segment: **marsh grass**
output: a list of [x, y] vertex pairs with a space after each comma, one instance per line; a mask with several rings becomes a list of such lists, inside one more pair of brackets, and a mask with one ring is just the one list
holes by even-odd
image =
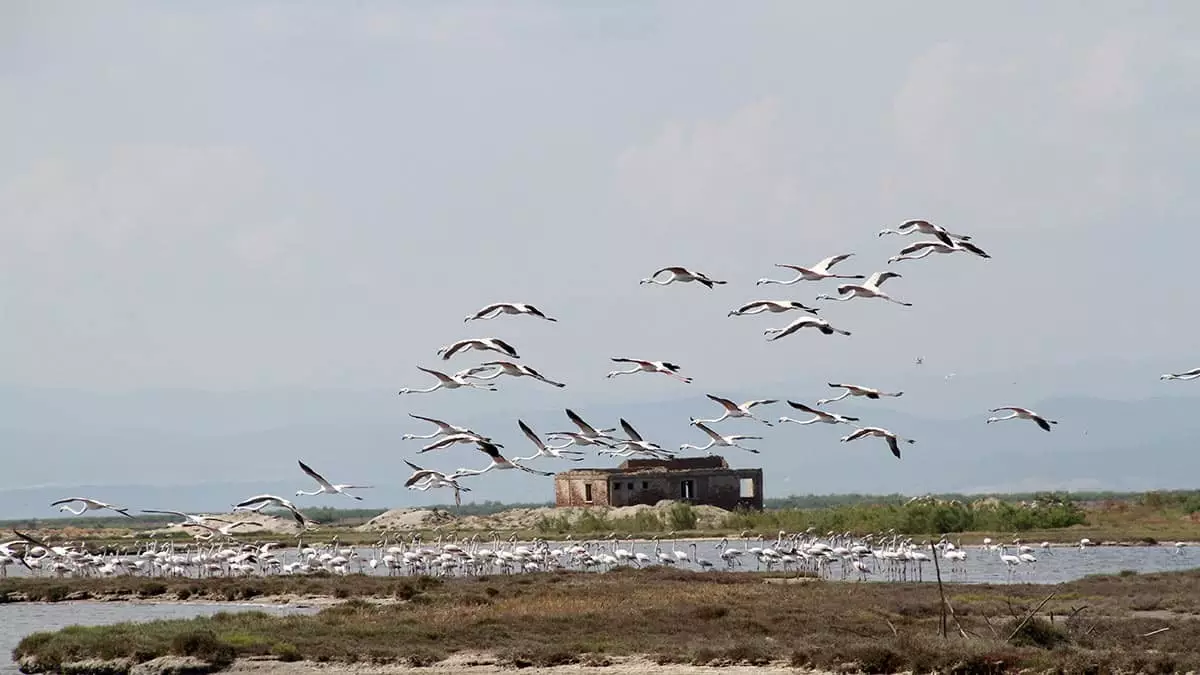
[[641, 535], [671, 531], [704, 537], [706, 533], [698, 531], [699, 516], [694, 508], [686, 502], [675, 502], [663, 513], [647, 510], [640, 511], [628, 517], [611, 517], [600, 511], [583, 511], [574, 521], [564, 516], [547, 516], [540, 519], [534, 526], [534, 530], [541, 535], [560, 534], [579, 534], [616, 533], [624, 535]]
[[[281, 659], [348, 663], [362, 660], [427, 665], [462, 650], [491, 652], [504, 664], [516, 667], [600, 662], [618, 655], [651, 655], [660, 663], [753, 665], [782, 660], [801, 666], [881, 672], [910, 670], [973, 673], [1006, 672], [1017, 667], [1060, 668], [1065, 672], [1110, 672], [1123, 669], [1163, 672], [1200, 668], [1200, 621], [1186, 617], [1140, 617], [1130, 606], [1150, 596], [1192, 611], [1200, 611], [1200, 572], [1091, 578], [1056, 587], [1059, 593], [1009, 644], [1004, 639], [1047, 593], [1045, 586], [948, 586], [956, 614], [971, 639], [937, 637], [940, 609], [935, 588], [928, 584], [842, 583], [767, 584], [761, 574], [720, 574], [658, 569], [625, 569], [603, 574], [569, 572], [468, 578], [421, 584], [408, 580], [407, 602], [380, 605], [355, 598], [311, 616], [278, 616], [257, 612], [220, 613], [209, 618], [69, 629], [27, 636], [14, 651], [14, 658], [33, 656], [44, 670], [86, 658], [145, 660], [164, 654], [188, 654], [219, 663], [238, 656], [274, 656]], [[363, 579], [316, 580], [320, 583], [344, 583], [366, 596]], [[224, 580], [190, 581], [200, 589]], [[1166, 625], [1172, 629], [1149, 638], [1143, 636]]]
[[20, 577], [0, 579], [0, 603], [26, 601], [58, 602], [68, 600], [97, 599], [137, 599], [182, 600], [208, 602], [245, 601], [277, 596], [326, 597], [348, 599], [364, 597], [408, 600], [426, 588], [440, 584], [442, 580], [426, 577], [397, 577], [354, 575], [340, 576], [318, 574], [303, 576], [271, 576], [247, 578], [149, 578], [127, 577], [55, 579]]

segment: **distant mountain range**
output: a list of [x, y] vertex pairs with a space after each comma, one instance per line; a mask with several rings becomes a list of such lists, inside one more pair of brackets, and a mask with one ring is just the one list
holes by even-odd
[[[409, 471], [402, 459], [437, 469], [486, 466], [486, 457], [466, 445], [417, 455], [423, 441], [400, 441], [402, 433], [427, 433], [430, 426], [407, 417], [408, 410], [468, 425], [505, 443], [508, 456], [533, 454], [516, 425], [517, 414], [540, 432], [570, 428], [556, 397], [539, 393], [490, 400], [464, 391], [398, 401], [394, 395], [333, 391], [224, 394], [180, 391], [115, 396], [0, 388], [0, 446], [9, 460], [0, 479], [0, 518], [57, 517], [47, 503], [65, 496], [91, 496], [130, 507], [215, 511], [261, 491], [287, 495], [313, 486], [295, 464], [300, 458], [334, 481], [376, 484], [361, 503], [344, 497], [298, 498], [301, 504], [383, 508], [448, 502], [448, 493], [408, 491], [400, 486]], [[909, 377], [904, 398], [878, 401], [846, 400], [829, 408], [917, 440], [897, 462], [878, 438], [839, 444], [848, 427], [779, 425], [774, 428], [741, 419], [721, 423], [722, 430], [765, 436], [758, 455], [731, 448], [723, 453], [732, 465], [764, 468], [766, 494], [985, 492], [1072, 489], [1133, 490], [1194, 487], [1193, 476], [1199, 475], [1200, 388], [1172, 382], [1152, 389], [1174, 395], [1118, 401], [1086, 396], [1061, 396], [1038, 401], [999, 399], [979, 393], [1003, 387], [932, 373]], [[647, 437], [669, 447], [708, 440], [686, 422], [690, 416], [717, 417], [721, 409], [702, 395], [706, 390], [680, 385], [681, 398], [627, 403], [595, 402], [572, 407], [595, 425], [614, 426], [622, 415]], [[503, 471], [474, 480], [469, 500], [530, 501], [553, 498], [551, 480]], [[988, 406], [1026, 404], [1061, 422], [1051, 434], [1020, 420], [985, 426]], [[834, 391], [809, 386], [771, 387], [770, 391], [795, 391], [794, 399], [809, 402]], [[538, 460], [543, 467], [560, 469], [617, 463], [593, 457], [579, 464]], [[782, 415], [805, 417], [782, 403], [759, 409], [772, 421]], [[741, 400], [738, 392], [718, 392]]]

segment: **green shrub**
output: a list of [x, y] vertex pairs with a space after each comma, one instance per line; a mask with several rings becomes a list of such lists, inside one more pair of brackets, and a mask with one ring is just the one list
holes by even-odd
[[170, 652], [176, 655], [194, 657], [218, 665], [227, 665], [233, 661], [235, 656], [235, 651], [232, 646], [220, 640], [212, 630], [196, 630], [177, 634], [171, 639]]

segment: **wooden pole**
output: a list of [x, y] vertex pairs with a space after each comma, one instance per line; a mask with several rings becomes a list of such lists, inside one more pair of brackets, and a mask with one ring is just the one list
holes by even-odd
[[931, 541], [931, 552], [935, 566], [935, 570], [941, 602], [940, 634], [943, 639], [947, 637], [947, 604], [942, 579], [940, 572], [940, 566], [938, 558], [938, 551], [935, 543]]

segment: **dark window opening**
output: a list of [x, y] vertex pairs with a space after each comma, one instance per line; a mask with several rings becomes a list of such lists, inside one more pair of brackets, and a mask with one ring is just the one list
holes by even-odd
[[620, 490], [621, 488], [621, 483], [618, 482], [613, 484], [613, 489], [616, 490]]
[[631, 482], [629, 483], [628, 484], [627, 489], [632, 490], [634, 489], [634, 484], [635, 483]]
[[681, 499], [690, 500], [695, 498], [695, 489], [693, 480], [688, 479], [681, 481]]
[[648, 481], [643, 481], [642, 484], [642, 489], [644, 490], [649, 488], [649, 484]]
[[592, 484], [588, 483], [584, 483], [584, 501], [589, 503], [593, 501]]

